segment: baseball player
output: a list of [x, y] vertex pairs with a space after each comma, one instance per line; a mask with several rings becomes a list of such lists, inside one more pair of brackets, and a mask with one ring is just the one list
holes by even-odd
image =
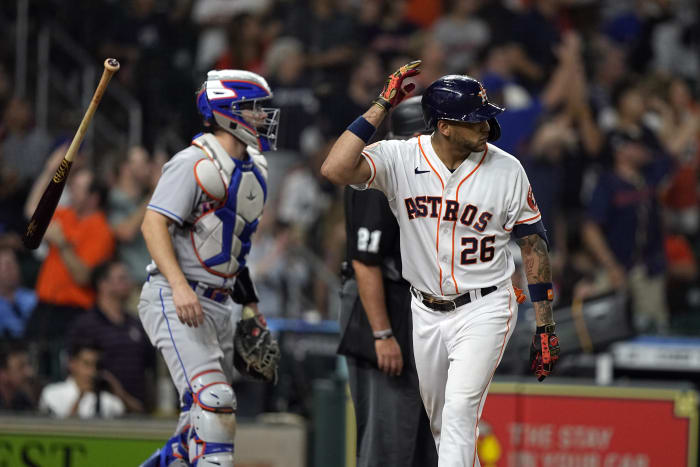
[[264, 319], [257, 314], [257, 296], [246, 266], [246, 258], [251, 246], [251, 238], [261, 217], [267, 193], [267, 163], [261, 152], [275, 149], [279, 109], [262, 107], [261, 103], [272, 98], [272, 92], [264, 78], [252, 72], [237, 70], [210, 71], [196, 98], [197, 107], [204, 120], [206, 131], [196, 136], [189, 147], [181, 151], [165, 164], [142, 224], [142, 231], [153, 260], [147, 269], [149, 277], [142, 290], [139, 305], [139, 315], [150, 340], [161, 352], [180, 395], [181, 412], [175, 435], [142, 466], [233, 466], [236, 399], [231, 385], [234, 356], [234, 333], [238, 352], [239, 330], [244, 327], [241, 320], [236, 333], [232, 324], [233, 302], [243, 304], [243, 314], [250, 314], [256, 323], [264, 325]]
[[[409, 284], [401, 277], [401, 263], [399, 243], [399, 228], [385, 196], [377, 190], [361, 191], [345, 188], [345, 204], [348, 263], [344, 263], [344, 278], [340, 319], [342, 331], [339, 352], [346, 356], [351, 394], [355, 410], [357, 430], [357, 467], [429, 467], [437, 465], [437, 455], [430, 431], [429, 422], [418, 389], [418, 380], [411, 346], [411, 321]], [[393, 137], [405, 139], [421, 133], [425, 128], [419, 97], [411, 97], [398, 106], [391, 116], [391, 132]]]
[[396, 106], [413, 88], [412, 84], [403, 85], [404, 79], [419, 73], [420, 60], [403, 66], [389, 77], [381, 93], [367, 112], [353, 122], [335, 143], [322, 167], [322, 174], [336, 184], [349, 184], [358, 189], [375, 188], [384, 192], [400, 227], [402, 275], [411, 285], [414, 352], [421, 396], [428, 414], [439, 457], [439, 466], [479, 466], [476, 448], [479, 419], [491, 380], [515, 325], [518, 307], [511, 278], [515, 265], [507, 244], [512, 234], [521, 248], [531, 299], [534, 303], [537, 327], [530, 353], [531, 368], [540, 380], [551, 373], [559, 352], [550, 302], [553, 298], [546, 233], [526, 175], [517, 159], [490, 143], [498, 138], [501, 130], [495, 118], [503, 109], [489, 103], [485, 88], [476, 80], [464, 75], [447, 75], [433, 82], [424, 92], [421, 102], [426, 124], [434, 133], [402, 141], [394, 140], [365, 145], [392, 107]]

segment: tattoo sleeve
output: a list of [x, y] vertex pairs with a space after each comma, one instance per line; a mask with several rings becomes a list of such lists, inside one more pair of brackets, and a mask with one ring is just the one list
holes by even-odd
[[[552, 282], [552, 274], [548, 255], [547, 246], [543, 239], [538, 234], [532, 234], [515, 240], [520, 248], [528, 284], [548, 282]], [[538, 326], [553, 323], [553, 317], [551, 305], [549, 301], [533, 302], [536, 320]]]

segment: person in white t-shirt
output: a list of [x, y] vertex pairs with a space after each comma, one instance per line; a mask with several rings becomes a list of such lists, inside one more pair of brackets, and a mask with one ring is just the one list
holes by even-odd
[[[40, 411], [61, 418], [73, 417], [86, 418], [100, 417], [105, 418], [119, 417], [125, 413], [125, 407], [122, 401], [116, 396], [108, 392], [99, 389], [98, 365], [100, 353], [97, 348], [83, 344], [79, 344], [71, 349], [68, 365], [69, 375], [65, 381], [50, 384], [43, 389], [40, 398], [39, 407]], [[96, 394], [99, 390], [99, 399]]]

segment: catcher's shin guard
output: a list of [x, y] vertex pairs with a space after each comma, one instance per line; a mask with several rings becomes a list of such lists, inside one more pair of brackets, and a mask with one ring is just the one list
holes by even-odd
[[188, 449], [187, 441], [190, 425], [187, 425], [182, 431], [166, 441], [165, 445], [152, 454], [147, 460], [142, 463], [139, 467], [185, 467], [189, 466], [187, 449]]
[[190, 381], [194, 393], [193, 402], [190, 412], [189, 459], [192, 467], [233, 467], [233, 444], [236, 427], [236, 399], [233, 389], [227, 381], [225, 375], [218, 370], [210, 370], [198, 374]]

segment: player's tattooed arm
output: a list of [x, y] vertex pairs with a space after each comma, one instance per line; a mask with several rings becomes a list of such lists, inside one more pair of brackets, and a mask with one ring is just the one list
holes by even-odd
[[[527, 280], [529, 284], [548, 283], [552, 281], [552, 276], [547, 245], [543, 238], [536, 234], [532, 234], [521, 238], [516, 238], [516, 242], [520, 248]], [[548, 300], [539, 301], [533, 302], [536, 320], [538, 326], [554, 323], [551, 304]]]

